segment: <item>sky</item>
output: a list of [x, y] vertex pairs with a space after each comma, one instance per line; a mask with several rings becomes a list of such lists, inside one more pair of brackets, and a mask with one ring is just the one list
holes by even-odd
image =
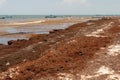
[[120, 14], [120, 0], [0, 0], [0, 15], [34, 15], [32, 14], [41, 15], [51, 15], [49, 14], [56, 15], [97, 15], [101, 14], [106, 15], [111, 15]]

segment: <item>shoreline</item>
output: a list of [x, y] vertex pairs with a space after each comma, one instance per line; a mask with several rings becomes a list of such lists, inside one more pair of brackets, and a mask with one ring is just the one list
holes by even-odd
[[[101, 18], [103, 19], [95, 20], [90, 20], [86, 22], [80, 23], [75, 24], [71, 26], [64, 30], [54, 30], [49, 33], [51, 34], [42, 34], [36, 35], [32, 37], [28, 40], [23, 40], [11, 41], [10, 40], [9, 45], [0, 45], [0, 52], [1, 50], [0, 57], [0, 62], [1, 68], [0, 79], [4, 79], [6, 80], [7, 78], [12, 79], [24, 80], [31, 79], [35, 80], [39, 79], [41, 80], [54, 79], [52, 80], [69, 79], [76, 80], [83, 79], [87, 80], [88, 79], [95, 79], [99, 77], [99, 80], [100, 80], [104, 78], [100, 75], [106, 75], [106, 73], [102, 72], [101, 73], [101, 68], [106, 70], [113, 69], [118, 69], [113, 71], [115, 72], [111, 75], [116, 75], [118, 70], [119, 70], [119, 60], [120, 56], [119, 55], [115, 56], [110, 56], [112, 55], [108, 54], [107, 49], [111, 51], [109, 47], [111, 45], [116, 45], [113, 43], [118, 42], [117, 46], [120, 45], [119, 40], [120, 40], [118, 36], [120, 35], [119, 32], [120, 28], [118, 26], [116, 31], [114, 28], [119, 25], [119, 19], [117, 18]], [[108, 78], [111, 74], [109, 71], [108, 71], [107, 75], [104, 79]], [[117, 63], [118, 65], [116, 67], [113, 63]], [[113, 64], [114, 65], [110, 66], [112, 63]], [[118, 54], [120, 53], [117, 50]], [[109, 65], [108, 67], [106, 68], [107, 65]], [[117, 78], [119, 78], [118, 75]], [[87, 35], [90, 34], [89, 36]], [[95, 71], [98, 70], [97, 72]], [[95, 76], [98, 75], [97, 77]]]
[[84, 21], [91, 19], [93, 19], [88, 17], [89, 18], [73, 18], [69, 17], [67, 18], [54, 18], [50, 19], [52, 18], [44, 19], [34, 19], [36, 20], [32, 19], [22, 20], [17, 20], [13, 22], [12, 20], [10, 21], [5, 20], [0, 22], [0, 26], [20, 26], [32, 24], [41, 24], [39, 23], [48, 24], [56, 24], [65, 23], [78, 22], [82, 21], [86, 20]]
[[[13, 38], [15, 40], [14, 38], [19, 39], [20, 37], [20, 39], [24, 38], [22, 39], [26, 38], [30, 38], [30, 36], [37, 34], [47, 34], [54, 29], [64, 29], [73, 24], [83, 22], [89, 20], [87, 19], [79, 19], [73, 18], [75, 19], [71, 18], [64, 18], [62, 19], [55, 19], [39, 20], [30, 20], [19, 22], [6, 22], [5, 24], [1, 25], [0, 30], [0, 34], [1, 32], [0, 38], [4, 38], [5, 40], [5, 38], [9, 40]], [[3, 42], [0, 42], [2, 45], [2, 43], [4, 44]], [[2, 39], [0, 40], [1, 41], [2, 41]], [[6, 44], [8, 43], [4, 43]]]

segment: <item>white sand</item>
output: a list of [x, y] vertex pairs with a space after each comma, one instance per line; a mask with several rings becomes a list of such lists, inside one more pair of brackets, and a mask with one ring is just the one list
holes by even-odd
[[12, 26], [17, 25], [23, 25], [32, 24], [36, 24], [41, 23], [46, 21], [44, 20], [40, 20], [36, 21], [24, 22], [12, 23], [5, 24], [3, 25], [8, 25]]
[[104, 27], [102, 28], [97, 30], [91, 33], [85, 35], [88, 36], [101, 37], [107, 37], [105, 36], [100, 35], [100, 33], [104, 33], [104, 30], [108, 29], [112, 26], [113, 22], [111, 22], [108, 24], [101, 25]]
[[103, 66], [99, 68], [99, 69], [96, 73], [100, 75], [109, 74], [113, 74], [114, 72], [115, 71], [109, 68], [110, 67]]
[[116, 56], [120, 55], [120, 45], [118, 44], [116, 45], [112, 45], [108, 47], [107, 54], [111, 56]]

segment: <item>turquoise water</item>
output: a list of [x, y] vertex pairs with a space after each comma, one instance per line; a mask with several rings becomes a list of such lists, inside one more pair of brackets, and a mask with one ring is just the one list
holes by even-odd
[[[48, 15], [0, 15], [0, 20], [1, 18], [10, 19], [42, 19], [46, 17], [46, 16], [50, 16]], [[58, 17], [57, 18], [70, 17], [97, 17], [110, 16], [120, 16], [120, 15], [53, 15]]]
[[53, 15], [57, 17], [55, 18], [45, 18], [46, 16], [50, 16], [48, 15], [0, 15], [0, 21], [11, 22], [21, 22], [22, 20], [22, 22], [26, 20], [41, 20], [45, 19], [43, 20], [48, 19], [58, 19], [70, 17], [74, 18], [87, 17], [89, 16], [74, 15]]
[[[0, 15], [0, 19], [4, 18], [7, 19], [43, 19], [47, 16], [50, 16], [48, 15]], [[92, 15], [54, 15], [58, 17], [57, 18], [71, 17], [88, 17]]]
[[46, 16], [44, 15], [0, 15], [0, 18], [5, 17], [5, 19], [37, 19], [44, 18]]

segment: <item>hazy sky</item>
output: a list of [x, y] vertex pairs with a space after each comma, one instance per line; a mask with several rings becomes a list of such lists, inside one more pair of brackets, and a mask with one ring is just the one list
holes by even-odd
[[0, 0], [0, 14], [36, 14], [40, 15], [45, 14], [81, 14], [79, 15], [84, 14], [120, 14], [120, 0]]

